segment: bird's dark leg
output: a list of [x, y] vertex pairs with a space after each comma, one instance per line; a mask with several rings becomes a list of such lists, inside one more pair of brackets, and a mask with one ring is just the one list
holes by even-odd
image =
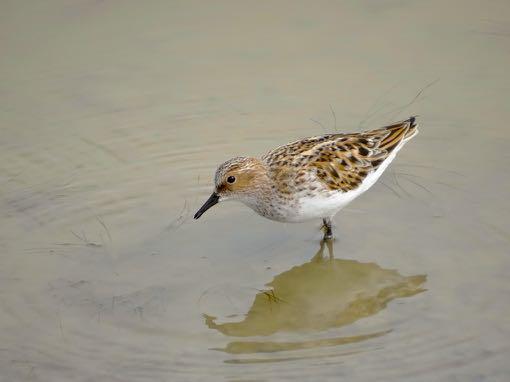
[[333, 238], [332, 227], [332, 223], [330, 218], [323, 218], [324, 239], [325, 240], [330, 240]]

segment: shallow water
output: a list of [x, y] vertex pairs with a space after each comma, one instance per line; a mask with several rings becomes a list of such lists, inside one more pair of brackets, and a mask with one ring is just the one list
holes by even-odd
[[[510, 7], [508, 2], [292, 2], [265, 3], [213, 2], [55, 1], [43, 2], [2, 2], [0, 16], [0, 226], [0, 379], [7, 381], [200, 381], [344, 380], [349, 381], [507, 381], [509, 373], [510, 339], [509, 175]], [[351, 131], [376, 127], [415, 114], [419, 115], [420, 134], [403, 149], [379, 183], [335, 218], [337, 238], [331, 249], [320, 244], [320, 222], [284, 225], [262, 219], [245, 207], [232, 203], [215, 207], [196, 222], [191, 217], [211, 191], [212, 176], [218, 163], [237, 155], [256, 155], [295, 139], [334, 130]]]

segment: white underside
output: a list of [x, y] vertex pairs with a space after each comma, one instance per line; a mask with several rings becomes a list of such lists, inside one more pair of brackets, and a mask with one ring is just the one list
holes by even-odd
[[287, 222], [300, 222], [313, 219], [332, 217], [347, 205], [374, 185], [390, 163], [392, 162], [398, 152], [409, 138], [395, 148], [393, 152], [388, 157], [379, 167], [376, 171], [368, 175], [357, 189], [347, 192], [331, 191], [330, 196], [321, 195], [303, 198], [299, 202], [300, 206], [298, 210], [290, 213]]

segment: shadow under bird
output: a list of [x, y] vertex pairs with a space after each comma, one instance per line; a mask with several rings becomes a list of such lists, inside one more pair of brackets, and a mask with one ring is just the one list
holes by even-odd
[[282, 222], [301, 222], [322, 217], [326, 240], [332, 238], [332, 218], [343, 208], [357, 197], [366, 191], [376, 182], [404, 144], [418, 133], [415, 116], [406, 120], [378, 129], [357, 133], [339, 133], [305, 138], [274, 149], [260, 158], [244, 157], [235, 157], [221, 164], [216, 172], [214, 181], [215, 185], [214, 192], [194, 216], [195, 220], [217, 203], [229, 200], [236, 200], [242, 202], [260, 215], [269, 219]]

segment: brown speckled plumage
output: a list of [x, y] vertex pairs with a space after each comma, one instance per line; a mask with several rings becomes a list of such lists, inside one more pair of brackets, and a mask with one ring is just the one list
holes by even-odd
[[[294, 180], [296, 186], [305, 186], [307, 181], [307, 173], [315, 174], [320, 181], [330, 190], [339, 190], [345, 192], [353, 190], [359, 186], [368, 174], [374, 172], [380, 165], [404, 139], [412, 137], [416, 130], [415, 117], [380, 129], [360, 133], [342, 134], [332, 134], [304, 139], [280, 147], [264, 155], [262, 159], [274, 173], [278, 174], [283, 171]], [[272, 176], [277, 180], [279, 175]]]

